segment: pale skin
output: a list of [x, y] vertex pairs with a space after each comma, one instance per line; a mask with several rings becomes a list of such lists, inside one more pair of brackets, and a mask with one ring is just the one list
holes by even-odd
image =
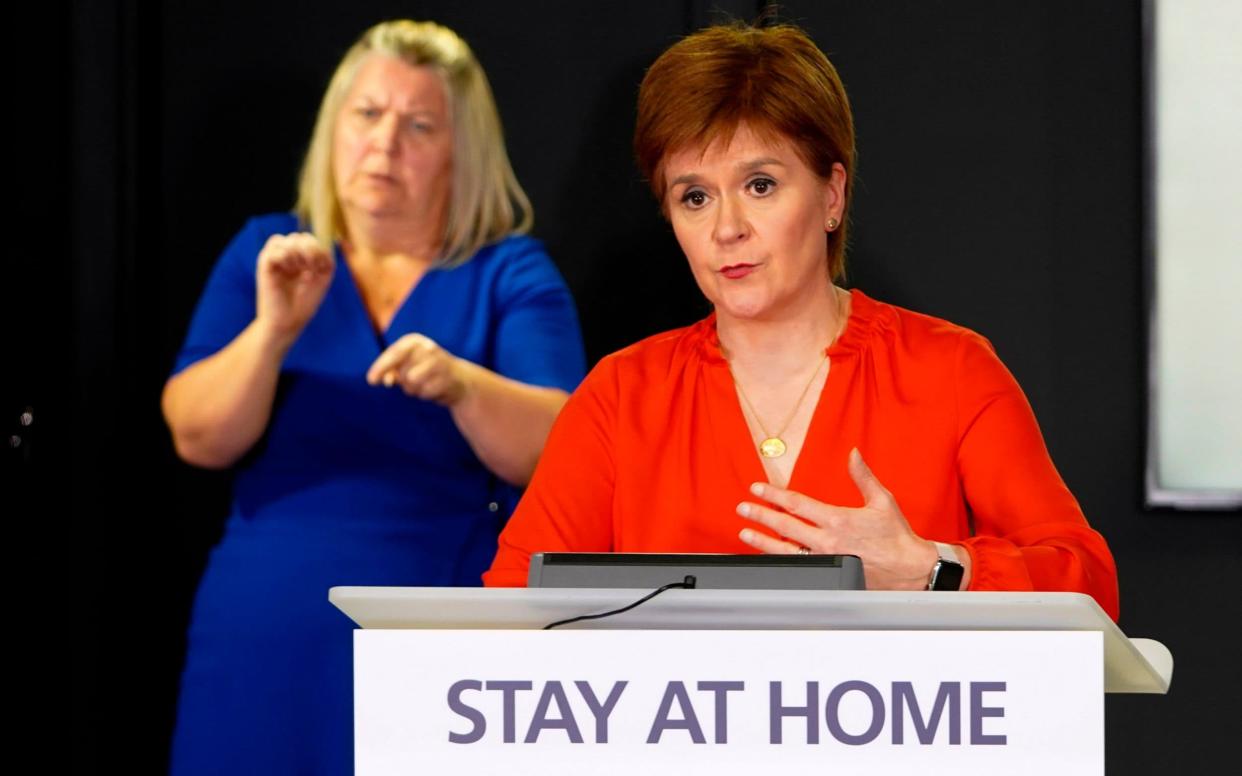
[[[342, 243], [342, 254], [377, 331], [386, 331], [402, 302], [434, 262], [440, 248], [449, 201], [453, 149], [451, 117], [441, 78], [434, 70], [374, 54], [362, 63], [338, 115], [333, 138], [333, 174], [348, 236]], [[161, 405], [179, 455], [189, 463], [209, 468], [226, 468], [242, 457], [260, 439], [269, 421], [282, 361], [320, 305], [336, 270], [331, 252], [308, 233], [271, 236], [259, 254], [256, 275], [256, 316], [249, 326], [222, 350], [182, 371], [166, 384]], [[521, 486], [528, 482], [556, 414], [568, 397], [564, 391], [518, 383], [448, 352], [428, 337], [414, 333], [399, 338], [379, 355], [362, 379], [375, 386], [398, 388], [414, 399], [436, 402], [448, 408], [456, 425], [483, 464], [502, 479]]]
[[[845, 169], [837, 163], [825, 179], [810, 169], [787, 138], [765, 138], [742, 125], [727, 146], [721, 142], [670, 154], [660, 169], [668, 185], [665, 208], [698, 284], [716, 310], [718, 336], [739, 390], [739, 402], [756, 446], [767, 436], [778, 433], [788, 450], [779, 458], [761, 458], [768, 481], [751, 484], [755, 500], [739, 503], [737, 513], [776, 534], [745, 527], [739, 534], [742, 541], [762, 552], [777, 554], [817, 553], [858, 555], [862, 560], [868, 589], [923, 590], [938, 556], [934, 543], [915, 534], [891, 493], [877, 479], [856, 449], [845, 464], [866, 503], [858, 509], [824, 503], [786, 488], [802, 447], [819, 396], [832, 365], [824, 362], [825, 347], [839, 335], [849, 317], [849, 295], [828, 279], [825, 232], [838, 227], [844, 215]], [[957, 553], [966, 566], [962, 589], [970, 583], [970, 555], [960, 546]]]

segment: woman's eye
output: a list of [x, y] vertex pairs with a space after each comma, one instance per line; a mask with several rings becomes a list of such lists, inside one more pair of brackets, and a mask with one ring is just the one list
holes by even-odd
[[767, 196], [776, 188], [776, 182], [768, 178], [757, 178], [750, 181], [748, 185], [752, 192], [759, 196]]
[[379, 118], [382, 112], [377, 108], [368, 106], [364, 106], [356, 109], [356, 114], [360, 117], [369, 120], [375, 120]]
[[707, 196], [703, 191], [696, 189], [691, 189], [683, 194], [681, 198], [682, 203], [692, 209], [697, 209], [703, 206], [707, 200]]

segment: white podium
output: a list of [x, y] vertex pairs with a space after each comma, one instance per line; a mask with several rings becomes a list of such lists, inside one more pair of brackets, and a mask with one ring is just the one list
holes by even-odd
[[337, 587], [328, 598], [363, 628], [355, 634], [356, 772], [362, 776], [418, 772], [534, 774], [753, 774], [758, 770], [832, 767], [871, 774], [923, 772], [1103, 774], [1103, 693], [1166, 693], [1172, 677], [1172, 655], [1157, 641], [1127, 638], [1088, 595], [1062, 593], [669, 590], [625, 614], [541, 631], [550, 622], [624, 607], [650, 591], [638, 590]]

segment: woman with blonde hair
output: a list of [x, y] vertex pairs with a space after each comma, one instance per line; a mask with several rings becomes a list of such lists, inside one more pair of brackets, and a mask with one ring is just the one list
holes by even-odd
[[715, 312], [693, 326], [656, 335], [603, 359], [586, 378], [557, 420], [531, 485], [500, 539], [500, 551], [484, 580], [492, 585], [523, 585], [533, 552], [575, 551], [849, 554], [861, 557], [867, 588], [897, 590], [1067, 590], [1088, 593], [1114, 618], [1118, 615], [1116, 570], [1106, 542], [1091, 528], [1049, 458], [1033, 414], [1020, 388], [982, 336], [958, 326], [841, 289], [855, 156], [853, 119], [836, 69], [803, 31], [790, 26], [756, 28], [740, 25], [709, 28], [672, 45], [649, 69], [640, 88], [634, 146], [638, 162], [678, 239], [695, 279]]
[[454, 32], [436, 24], [396, 21], [375, 25], [347, 52], [326, 89], [304, 165], [295, 212], [251, 219], [222, 254], [202, 296], [162, 400], [178, 455], [196, 466], [236, 469], [232, 508], [222, 540], [213, 551], [195, 599], [173, 748], [173, 773], [346, 773], [352, 771], [351, 625], [326, 599], [332, 585], [474, 585], [494, 553], [497, 533], [534, 467], [553, 419], [585, 369], [576, 316], [567, 287], [538, 242], [526, 237], [532, 210], [507, 161], [499, 119], [485, 75], [467, 45]]

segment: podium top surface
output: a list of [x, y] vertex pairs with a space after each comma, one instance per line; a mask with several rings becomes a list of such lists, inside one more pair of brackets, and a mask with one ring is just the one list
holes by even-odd
[[[571, 628], [710, 630], [835, 630], [1098, 631], [1103, 634], [1106, 692], [1167, 693], [1172, 673], [1172, 656], [1164, 645], [1150, 639], [1128, 638], [1089, 596], [1077, 593], [712, 590], [669, 590], [625, 614], [567, 625]], [[335, 587], [329, 591], [329, 600], [364, 629], [538, 629], [551, 622], [624, 607], [651, 591], [626, 589]]]

